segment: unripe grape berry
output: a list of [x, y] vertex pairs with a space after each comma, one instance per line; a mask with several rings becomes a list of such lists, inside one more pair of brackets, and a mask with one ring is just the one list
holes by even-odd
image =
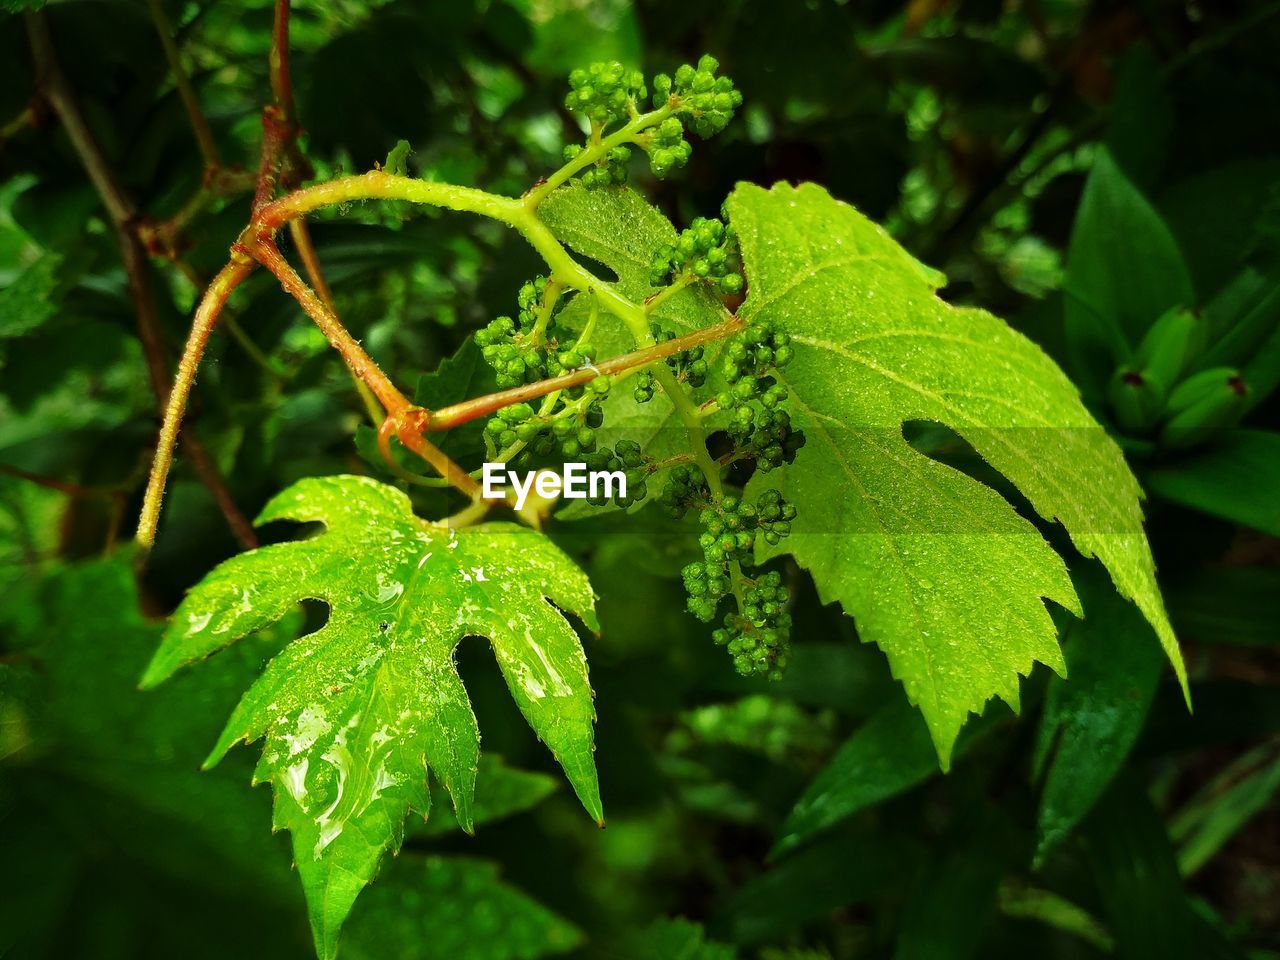
[[618, 62], [597, 62], [584, 69], [573, 69], [568, 78], [570, 90], [565, 100], [566, 109], [583, 115], [593, 123], [603, 127], [615, 122], [626, 121], [630, 107], [647, 95], [643, 77], [639, 71], [626, 69]]

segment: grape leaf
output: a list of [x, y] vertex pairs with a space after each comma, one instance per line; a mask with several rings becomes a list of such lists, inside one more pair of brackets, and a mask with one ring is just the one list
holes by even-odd
[[1122, 594], [1133, 600], [1152, 623], [1185, 688], [1185, 670], [1155, 581], [1153, 560], [1143, 532], [1139, 488], [1117, 447], [1090, 417], [1069, 380], [1036, 346], [984, 311], [950, 306], [934, 295], [942, 277], [917, 262], [881, 228], [816, 185], [761, 187], [741, 185], [727, 201], [731, 219], [740, 237], [750, 290], [742, 315], [749, 321], [774, 321], [792, 335], [796, 357], [785, 373], [795, 420], [809, 438], [792, 469], [753, 479], [753, 492], [771, 482], [799, 507], [795, 533], [773, 552], [787, 551], [812, 573], [824, 601], [837, 600], [856, 619], [862, 638], [876, 642], [926, 720], [944, 768], [963, 722], [995, 695], [1018, 709], [1020, 677], [1038, 660], [1062, 674], [1066, 666], [1043, 597], [1080, 615], [1080, 606], [1063, 562], [1033, 525], [993, 489], [914, 450], [902, 436], [907, 421], [939, 422], [953, 429], [1024, 495], [1043, 518], [1060, 520], [1082, 553], [1100, 558]]
[[273, 659], [239, 703], [205, 765], [216, 763], [236, 741], [267, 737], [255, 778], [274, 783], [276, 826], [289, 828], [318, 950], [324, 960], [335, 956], [339, 930], [360, 891], [373, 878], [384, 851], [399, 849], [407, 811], [429, 812], [428, 767], [450, 792], [459, 824], [470, 831], [479, 742], [476, 721], [452, 658], [455, 646], [467, 634], [489, 637], [512, 696], [534, 730], [551, 748], [587, 810], [599, 821], [602, 813], [592, 750], [594, 710], [582, 646], [561, 609], [596, 627], [591, 587], [583, 573], [543, 535], [511, 524], [493, 523], [455, 530], [415, 518], [406, 495], [366, 477], [343, 476], [302, 480], [270, 501], [257, 521], [323, 522], [327, 531], [312, 539], [260, 548], [225, 561], [196, 586], [179, 607], [142, 682], [152, 687], [182, 667], [266, 626], [303, 599], [323, 600], [331, 610], [325, 627], [292, 643]]

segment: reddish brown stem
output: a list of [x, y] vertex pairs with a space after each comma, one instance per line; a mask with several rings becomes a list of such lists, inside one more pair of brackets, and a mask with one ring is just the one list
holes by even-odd
[[275, 0], [272, 41], [269, 57], [269, 71], [274, 102], [291, 121], [295, 115], [293, 92], [289, 62], [289, 27], [291, 7], [291, 0]]
[[281, 180], [289, 144], [293, 137], [293, 125], [280, 108], [269, 104], [262, 112], [263, 141], [260, 164], [252, 209], [255, 213], [271, 201]]
[[173, 38], [173, 32], [161, 0], [148, 0], [148, 5], [180, 97], [207, 168], [216, 168], [220, 166], [220, 159], [214, 138], [193, 87], [182, 65], [180, 53]]
[[412, 405], [396, 386], [391, 382], [367, 353], [311, 288], [295, 271], [272, 241], [263, 239], [249, 245], [238, 245], [238, 249], [245, 255], [255, 258], [276, 277], [285, 291], [297, 300], [307, 314], [323, 332], [331, 345], [341, 354], [353, 372], [371, 388], [389, 414], [396, 416], [403, 415]]
[[337, 315], [332, 292], [323, 274], [320, 263], [305, 220], [300, 218], [289, 223], [290, 234], [308, 279], [317, 294], [325, 305]]
[[707, 343], [726, 338], [741, 330], [745, 323], [735, 316], [727, 320], [668, 341], [612, 358], [571, 372], [518, 387], [496, 392], [432, 411], [425, 427], [431, 431], [448, 430], [516, 403], [526, 402], [551, 393], [587, 383], [601, 376], [613, 375], [644, 366]]
[[404, 445], [427, 462], [452, 484], [469, 497], [479, 497], [479, 485], [443, 452], [421, 437], [429, 412], [413, 405], [389, 379], [317, 295], [295, 271], [272, 242], [260, 240], [244, 251], [253, 256], [277, 277], [285, 291], [294, 297], [321, 330], [334, 348], [343, 356], [354, 375], [367, 384], [387, 412], [387, 419], [393, 423], [396, 434]]

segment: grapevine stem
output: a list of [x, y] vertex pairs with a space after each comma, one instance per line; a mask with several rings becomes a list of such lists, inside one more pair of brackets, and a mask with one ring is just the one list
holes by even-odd
[[137, 543], [148, 549], [153, 545], [168, 474], [171, 467], [181, 421], [193, 386], [199, 362], [219, 314], [231, 293], [253, 270], [252, 259], [232, 259], [215, 277], [206, 289], [196, 312], [165, 407], [163, 421], [156, 452], [144, 497], [142, 511], [136, 535]]
[[[268, 107], [264, 114], [263, 160], [253, 214], [235, 249], [241, 259], [256, 258], [277, 276], [386, 410], [402, 443], [437, 469], [449, 482], [475, 500], [480, 488], [473, 478], [421, 435], [427, 429], [447, 429], [507, 405], [584, 383], [602, 374], [627, 371], [697, 345], [728, 336], [742, 328], [736, 317], [656, 347], [646, 310], [605, 283], [576, 261], [534, 211], [548, 184], [561, 184], [576, 171], [572, 162], [521, 201], [467, 187], [397, 176], [378, 170], [302, 188], [273, 201], [268, 198], [280, 174], [281, 146], [294, 125], [280, 107]], [[363, 199], [399, 200], [484, 216], [515, 228], [543, 258], [560, 284], [595, 296], [603, 308], [623, 319], [640, 349], [634, 353], [556, 378], [446, 408], [435, 415], [411, 404], [383, 373], [333, 313], [279, 253], [273, 238], [280, 228], [320, 208]], [[693, 456], [717, 497], [722, 490], [719, 472], [708, 451], [698, 409], [664, 364], [654, 373], [689, 432]], [[138, 538], [147, 543], [154, 538], [155, 520], [172, 451], [182, 407], [169, 407]], [[198, 355], [207, 336], [222, 300], [207, 292], [197, 316], [184, 358]], [[666, 117], [668, 107], [635, 118], [630, 124], [600, 142], [601, 149]], [[219, 276], [249, 271], [248, 264], [234, 260]]]
[[480, 486], [448, 456], [421, 435], [429, 412], [414, 406], [388, 378], [324, 303], [291, 266], [272, 242], [261, 240], [246, 250], [275, 275], [287, 293], [294, 297], [344, 359], [353, 373], [367, 384], [394, 424], [397, 435], [405, 446], [426, 461], [459, 490], [472, 499], [479, 499]]
[[547, 279], [543, 300], [537, 315], [534, 326], [530, 333], [530, 341], [535, 347], [540, 345], [554, 313], [554, 309], [564, 286], [553, 275]]
[[269, 70], [273, 99], [286, 117], [292, 120], [295, 113], [292, 83], [289, 65], [289, 27], [291, 7], [291, 0], [275, 0], [272, 39], [269, 55]]
[[272, 241], [260, 241], [251, 246], [241, 247], [243, 254], [257, 260], [279, 280], [283, 289], [297, 300], [307, 314], [322, 331], [330, 343], [343, 357], [354, 374], [367, 383], [386, 411], [392, 416], [403, 415], [412, 406], [408, 400], [380, 369], [322, 300], [288, 263]]
[[526, 402], [556, 392], [585, 384], [601, 376], [610, 376], [647, 366], [689, 349], [730, 336], [743, 328], [743, 321], [734, 317], [719, 324], [697, 330], [678, 338], [647, 347], [554, 377], [472, 399], [433, 411], [427, 424], [427, 429], [433, 431], [450, 429], [516, 403]]
[[[324, 305], [337, 317], [337, 311], [331, 289], [324, 276], [305, 220], [300, 218], [289, 223], [291, 238], [302, 262], [309, 281]], [[365, 381], [353, 373], [352, 379], [354, 384], [372, 424], [376, 427], [383, 422], [385, 414], [375, 395]]]
[[[260, 207], [249, 229], [263, 242], [279, 227], [318, 208], [361, 199], [395, 199], [482, 215], [514, 227], [536, 249], [559, 281], [575, 289], [594, 293], [603, 307], [623, 320], [641, 349], [655, 345], [646, 310], [600, 280], [575, 260], [534, 212], [539, 194], [535, 190], [520, 201], [472, 188], [396, 176], [377, 170], [357, 176], [342, 178], [300, 190]], [[709, 488], [717, 497], [723, 492], [718, 469], [706, 447], [704, 430], [697, 407], [664, 364], [655, 368], [655, 377], [669, 397], [689, 434], [694, 458], [706, 476]], [[495, 405], [489, 398], [480, 398], [469, 420], [503, 406], [567, 387], [553, 380], [540, 383], [531, 395], [514, 398], [507, 396]], [[630, 130], [632, 134], [643, 128], [641, 121], [663, 111], [638, 116], [633, 122], [602, 141], [602, 145]], [[725, 323], [737, 325], [724, 331], [723, 336], [740, 329], [741, 321], [734, 319]], [[583, 379], [567, 385], [588, 381], [596, 376], [588, 369]], [[554, 176], [545, 183], [564, 182]], [[559, 173], [574, 167], [569, 163]]]

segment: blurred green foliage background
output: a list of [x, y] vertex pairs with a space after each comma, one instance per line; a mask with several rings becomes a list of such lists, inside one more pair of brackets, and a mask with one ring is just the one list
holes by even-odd
[[[318, 177], [370, 169], [403, 137], [414, 174], [516, 195], [555, 167], [577, 128], [561, 107], [568, 70], [601, 58], [661, 71], [710, 51], [745, 94], [741, 116], [668, 181], [632, 178], [678, 224], [714, 214], [736, 181], [814, 180], [886, 225], [913, 254], [950, 275], [945, 297], [1002, 314], [1067, 366], [1105, 423], [1111, 365], [1081, 349], [1070, 306], [1106, 286], [1255, 323], [1245, 359], [1257, 384], [1243, 424], [1184, 454], [1125, 438], [1150, 497], [1149, 526], [1167, 596], [1191, 668], [1196, 712], [1189, 716], [1139, 617], [1104, 590], [1089, 562], [1072, 566], [1089, 618], [1063, 627], [1073, 680], [1031, 675], [1020, 718], [995, 705], [967, 733], [952, 773], [941, 775], [923, 726], [875, 649], [858, 644], [852, 624], [801, 584], [792, 668], [779, 684], [741, 680], [684, 609], [673, 535], [619, 531], [610, 519], [564, 524], [553, 532], [586, 567], [600, 597], [602, 635], [587, 646], [600, 716], [597, 753], [609, 825], [602, 833], [584, 817], [510, 703], [486, 646], [467, 640], [460, 661], [491, 756], [478, 789], [493, 805], [474, 839], [438, 821], [412, 830], [404, 851], [358, 904], [343, 953], [349, 957], [580, 957], [795, 960], [877, 957], [1280, 958], [1280, 463], [1277, 323], [1280, 282], [1280, 4], [1233, 0], [912, 0], [451, 0], [447, 3], [308, 1], [294, 5], [292, 64], [306, 151]], [[307, 924], [283, 837], [271, 837], [268, 791], [250, 789], [250, 749], [208, 775], [195, 770], [255, 665], [316, 610], [155, 694], [133, 689], [158, 636], [156, 617], [237, 545], [208, 491], [180, 459], [156, 550], [138, 586], [126, 548], [158, 423], [116, 238], [94, 187], [40, 90], [22, 13], [0, 14], [0, 884], [0, 954], [6, 957], [309, 956]], [[256, 275], [233, 300], [235, 331], [215, 334], [190, 419], [246, 515], [296, 478], [340, 472], [380, 473], [363, 409], [338, 358], [267, 275]], [[317, 217], [312, 233], [344, 320], [397, 382], [411, 387], [512, 301], [538, 264], [520, 239], [478, 220], [362, 203]], [[145, 2], [74, 0], [42, 9], [68, 81], [121, 184], [147, 218], [172, 218], [201, 182], [203, 164]], [[253, 170], [258, 154], [273, 9], [265, 0], [164, 3], [224, 164]], [[248, 215], [248, 195], [219, 198], [180, 234], [185, 272], [159, 257], [147, 269], [166, 354], [175, 359], [202, 279], [218, 268]]]

